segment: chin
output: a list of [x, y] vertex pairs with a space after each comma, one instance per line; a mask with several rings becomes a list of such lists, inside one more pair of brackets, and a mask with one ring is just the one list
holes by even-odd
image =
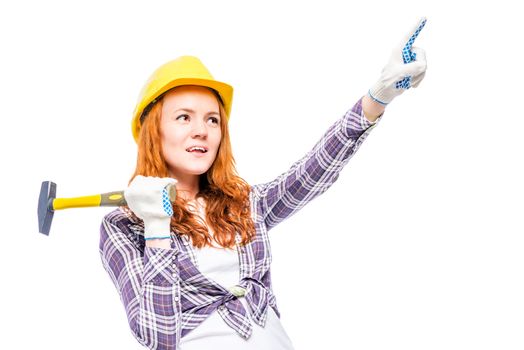
[[186, 169], [186, 173], [194, 175], [200, 175], [204, 174], [208, 171], [210, 167], [206, 167], [208, 168], [200, 168], [194, 169], [196, 168], [190, 169]]

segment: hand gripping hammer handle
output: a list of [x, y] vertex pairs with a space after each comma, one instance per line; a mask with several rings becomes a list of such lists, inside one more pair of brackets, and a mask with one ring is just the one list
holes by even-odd
[[[56, 210], [71, 208], [95, 207], [104, 206], [123, 206], [127, 205], [124, 195], [124, 191], [117, 191], [87, 196], [68, 198], [56, 198], [56, 184], [50, 181], [42, 182], [38, 206], [38, 210], [39, 232], [49, 236], [49, 234], [54, 212]], [[170, 200], [174, 201], [176, 197], [176, 190], [175, 186], [169, 186], [169, 192]]]

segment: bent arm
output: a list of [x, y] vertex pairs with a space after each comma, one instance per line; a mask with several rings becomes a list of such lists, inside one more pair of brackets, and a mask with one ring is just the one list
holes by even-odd
[[257, 203], [258, 211], [268, 230], [274, 227], [279, 223], [291, 216], [313, 199], [327, 190], [337, 179], [341, 170], [358, 149], [369, 133], [377, 124], [382, 117], [376, 117], [373, 123], [364, 116], [361, 98], [345, 115], [334, 123], [311, 150], [301, 159], [292, 165], [290, 169], [272, 181], [264, 184], [252, 186], [252, 190]]
[[175, 263], [175, 250], [158, 248], [146, 247], [142, 256], [131, 240], [127, 226], [120, 224], [117, 215], [110, 214], [104, 218], [101, 227], [100, 245], [99, 247], [103, 266], [109, 274], [118, 291], [125, 308], [129, 325], [136, 339], [143, 345], [150, 349], [165, 350], [176, 350], [180, 337], [180, 313], [178, 272]]

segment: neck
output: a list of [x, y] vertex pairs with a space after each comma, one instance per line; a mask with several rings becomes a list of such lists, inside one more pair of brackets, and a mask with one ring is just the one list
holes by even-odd
[[195, 199], [196, 195], [199, 191], [199, 175], [175, 175], [171, 173], [169, 176], [177, 180], [176, 188], [177, 192], [177, 196], [179, 196], [187, 200], [191, 200]]

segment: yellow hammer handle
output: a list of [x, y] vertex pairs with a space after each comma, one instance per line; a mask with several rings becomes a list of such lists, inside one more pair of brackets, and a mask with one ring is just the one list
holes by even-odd
[[69, 198], [55, 198], [52, 202], [52, 208], [50, 209], [57, 210], [71, 208], [93, 207], [104, 206], [119, 206], [127, 204], [124, 197], [123, 191], [115, 191], [117, 192], [112, 192], [88, 196]]
[[[71, 208], [93, 207], [104, 206], [123, 206], [127, 205], [124, 195], [124, 191], [115, 191], [95, 195], [70, 198], [57, 198], [53, 199], [48, 208], [52, 210], [57, 210]], [[175, 201], [176, 197], [176, 188], [174, 185], [170, 185], [168, 189], [168, 194], [171, 201]]]
[[97, 195], [87, 196], [72, 198], [57, 198], [53, 200], [53, 210], [57, 210], [70, 208], [93, 207], [99, 206], [101, 201], [101, 194]]

